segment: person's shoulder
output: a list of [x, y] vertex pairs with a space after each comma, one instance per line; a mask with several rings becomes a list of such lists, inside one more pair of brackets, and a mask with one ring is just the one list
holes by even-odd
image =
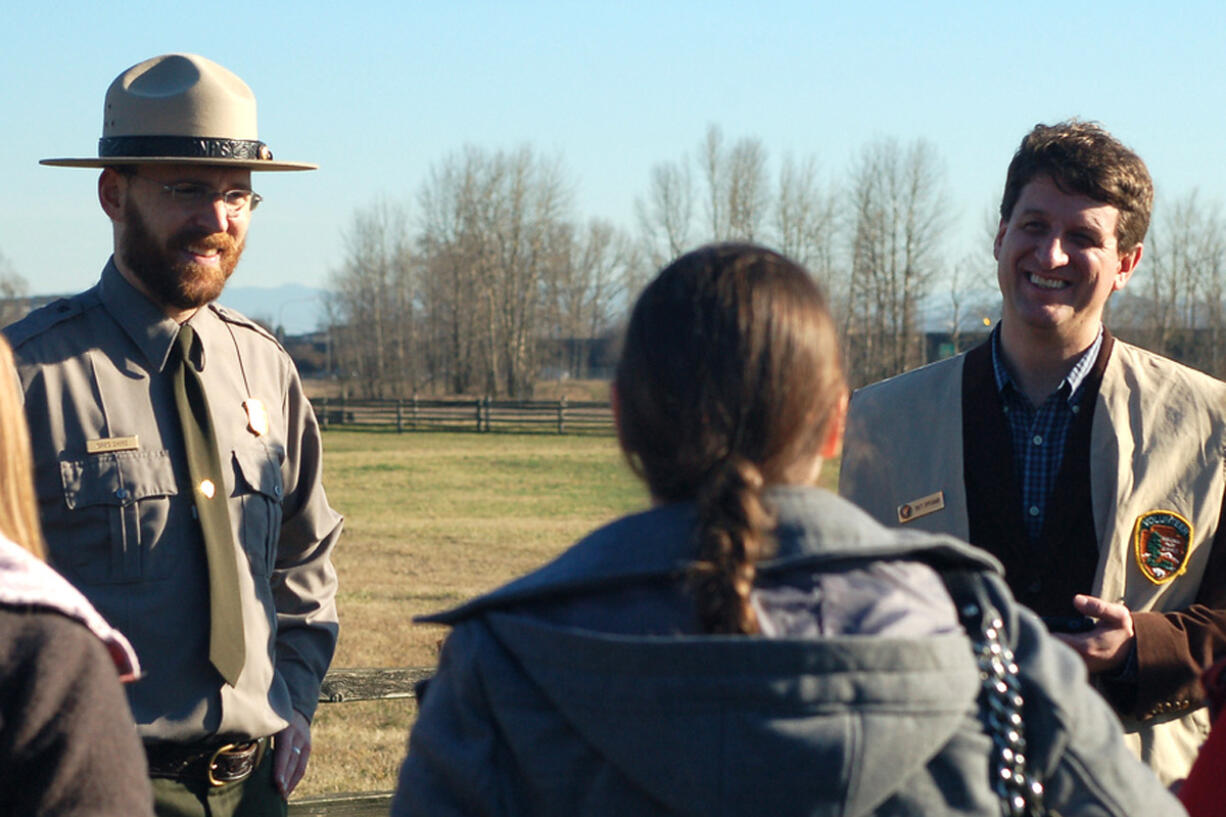
[[953, 357], [942, 359], [856, 389], [855, 394], [861, 396], [891, 397], [919, 390], [924, 391], [932, 387], [935, 382], [958, 375], [961, 371], [966, 357], [965, 353]]
[[77, 321], [90, 309], [100, 303], [95, 289], [91, 289], [73, 296], [61, 298], [32, 311], [24, 317], [3, 329], [6, 338], [15, 351], [19, 353], [22, 348], [50, 335], [72, 331]]
[[218, 318], [238, 331], [267, 342], [274, 348], [284, 353], [284, 349], [274, 334], [262, 325], [235, 309], [213, 302], [208, 307]]
[[63, 672], [67, 666], [84, 662], [102, 668], [114, 669], [103, 642], [82, 623], [54, 609], [35, 605], [17, 605], [0, 603], [0, 649], [6, 672], [17, 664], [28, 668], [43, 667], [49, 672]]
[[856, 389], [851, 396], [848, 419], [848, 439], [857, 440], [869, 429], [882, 429], [894, 427], [899, 423], [910, 425], [917, 419], [912, 409], [921, 397], [933, 410], [944, 411], [944, 400], [958, 396], [966, 354], [938, 361]]
[[1128, 369], [1132, 376], [1141, 378], [1140, 384], [1143, 388], [1148, 384], [1152, 388], [1165, 394], [1185, 392], [1189, 396], [1207, 401], [1226, 410], [1226, 405], [1221, 405], [1226, 399], [1226, 383], [1216, 377], [1158, 353], [1115, 339], [1113, 354], [1123, 368]]

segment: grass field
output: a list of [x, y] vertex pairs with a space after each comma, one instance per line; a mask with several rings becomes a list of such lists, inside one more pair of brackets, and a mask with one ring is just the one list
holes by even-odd
[[[548, 560], [590, 529], [628, 511], [646, 507], [646, 496], [622, 461], [613, 438], [546, 435], [410, 434], [332, 431], [325, 433], [325, 482], [331, 503], [346, 516], [344, 533], [334, 556], [340, 583], [341, 633], [334, 667], [432, 666], [444, 628], [411, 624], [412, 616], [448, 607], [498, 585]], [[411, 700], [321, 706], [315, 720], [312, 765], [297, 794], [392, 789], [415, 707]]]
[[[592, 528], [625, 513], [647, 507], [647, 495], [625, 465], [612, 437], [428, 433], [406, 434], [333, 430], [325, 433], [325, 482], [331, 503], [346, 516], [344, 535], [334, 557], [339, 576], [341, 631], [334, 667], [430, 666], [435, 663], [444, 628], [411, 624], [414, 615], [449, 607], [500, 584], [547, 561]], [[296, 795], [392, 789], [415, 709], [410, 700], [320, 706], [313, 729], [314, 747], [310, 768]], [[828, 469], [822, 480], [829, 486], [833, 470]]]

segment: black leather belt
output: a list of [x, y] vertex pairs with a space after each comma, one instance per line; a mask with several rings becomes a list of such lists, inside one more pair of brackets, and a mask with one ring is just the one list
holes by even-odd
[[266, 737], [243, 743], [191, 744], [151, 743], [145, 745], [150, 777], [183, 780], [203, 780], [214, 787], [242, 781], [249, 777], [259, 765], [270, 740]]

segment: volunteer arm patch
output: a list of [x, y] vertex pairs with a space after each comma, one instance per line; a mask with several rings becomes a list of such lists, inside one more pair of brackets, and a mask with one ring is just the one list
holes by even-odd
[[1155, 584], [1163, 584], [1185, 572], [1192, 539], [1193, 529], [1191, 523], [1177, 512], [1166, 510], [1152, 510], [1138, 517], [1134, 526], [1133, 543], [1138, 566], [1145, 577]]

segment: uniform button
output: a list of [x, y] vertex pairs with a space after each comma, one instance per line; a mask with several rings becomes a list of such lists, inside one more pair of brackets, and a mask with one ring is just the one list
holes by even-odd
[[1039, 516], [1040, 511], [1038, 506], [1032, 505], [1029, 509], [1030, 516], [1035, 517]]
[[1074, 415], [1075, 414], [1079, 413], [1079, 409], [1080, 409], [1079, 405], [1075, 405], [1071, 407], [1071, 411]]
[[120, 488], [115, 491], [115, 495], [120, 501], [125, 500], [129, 497], [129, 493], [125, 488]]
[[1042, 445], [1043, 441], [1043, 436], [1036, 434], [1032, 439], [1033, 445], [1038, 446]]

